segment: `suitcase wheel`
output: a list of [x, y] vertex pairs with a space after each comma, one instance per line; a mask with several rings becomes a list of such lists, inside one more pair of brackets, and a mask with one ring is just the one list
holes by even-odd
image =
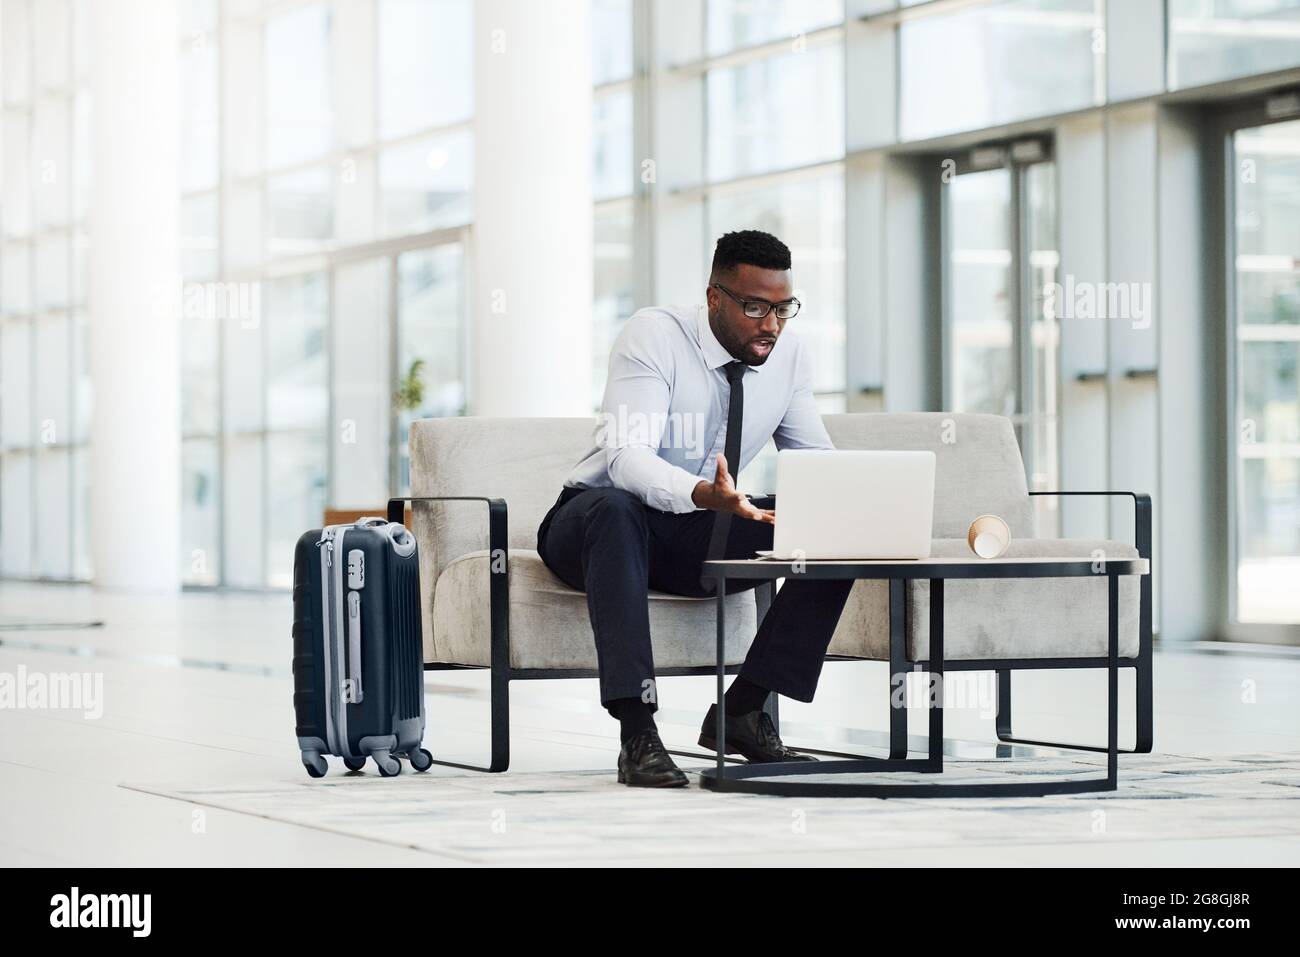
[[412, 766], [417, 772], [425, 772], [433, 765], [433, 755], [426, 749], [421, 748], [414, 751], [410, 752], [408, 756]]
[[384, 777], [390, 777], [398, 775], [401, 771], [401, 762], [390, 753], [383, 753], [377, 752], [372, 754], [381, 776]]
[[366, 759], [362, 757], [363, 758], [344, 758], [343, 762], [346, 768], [350, 771], [359, 771], [363, 769]]
[[320, 778], [326, 775], [328, 768], [328, 763], [324, 757], [318, 753], [309, 755], [305, 753], [302, 757], [302, 762], [309, 776], [313, 778]]

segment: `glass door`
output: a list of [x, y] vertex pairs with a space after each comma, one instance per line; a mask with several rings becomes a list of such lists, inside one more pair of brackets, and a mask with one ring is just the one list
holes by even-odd
[[434, 246], [404, 251], [394, 258], [395, 327], [393, 363], [398, 395], [394, 416], [393, 486], [405, 493], [410, 489], [409, 434], [411, 422], [423, 418], [464, 415], [467, 401], [467, 277], [466, 240], [463, 234], [460, 239]]
[[1014, 417], [1018, 406], [1018, 367], [1014, 297], [1012, 217], [1012, 178], [1010, 169], [1002, 168], [962, 174], [954, 178], [948, 190], [948, 285], [946, 303], [945, 407], [953, 411], [991, 413]]
[[1230, 261], [1229, 360], [1231, 424], [1230, 487], [1234, 570], [1233, 623], [1300, 624], [1300, 471], [1300, 119], [1234, 130], [1231, 136], [1234, 177], [1229, 223]]
[[[944, 296], [944, 408], [954, 411], [991, 413], [1009, 417], [1015, 425], [1031, 490], [1059, 489], [1058, 413], [1059, 331], [1049, 290], [1058, 272], [1055, 165], [1047, 159], [1019, 163], [1003, 150], [977, 150], [993, 156], [990, 166], [958, 173], [947, 185], [944, 206], [945, 281]], [[1059, 535], [1058, 501], [1051, 497], [1036, 498], [1039, 536]]]
[[[1057, 247], [1056, 168], [1053, 162], [1039, 162], [1022, 168], [1019, 178], [1020, 209], [1022, 213], [1019, 276], [1023, 284], [1021, 300], [1023, 317], [1021, 395], [1021, 442], [1030, 490], [1060, 491], [1059, 414], [1060, 335], [1054, 296], [1047, 293], [1058, 282], [1060, 255]], [[1038, 535], [1045, 537], [1060, 536], [1060, 498], [1053, 496], [1034, 497]]]

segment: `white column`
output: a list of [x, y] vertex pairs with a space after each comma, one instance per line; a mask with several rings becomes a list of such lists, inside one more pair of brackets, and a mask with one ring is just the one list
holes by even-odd
[[471, 414], [533, 416], [585, 415], [591, 413], [592, 289], [592, 247], [590, 0], [479, 0], [475, 5], [475, 205], [470, 318], [473, 365], [470, 399]]
[[1204, 190], [1206, 166], [1214, 163], [1202, 147], [1200, 115], [1194, 106], [1161, 109], [1158, 113], [1157, 280], [1156, 308], [1159, 421], [1154, 524], [1155, 606], [1159, 611], [1159, 634], [1162, 642], [1212, 639], [1219, 636], [1228, 585], [1226, 522], [1221, 483], [1226, 477], [1217, 453], [1224, 423], [1215, 413], [1222, 398], [1216, 370], [1222, 350], [1219, 318], [1202, 282], [1188, 280], [1213, 267], [1211, 232], [1221, 197]]
[[116, 0], [88, 6], [92, 12], [93, 180], [90, 233], [91, 257], [89, 292], [90, 368], [93, 391], [91, 470], [92, 549], [95, 581], [99, 586], [136, 591], [173, 591], [179, 588], [180, 498], [180, 442], [177, 59], [179, 39], [175, 5], [144, 0]]

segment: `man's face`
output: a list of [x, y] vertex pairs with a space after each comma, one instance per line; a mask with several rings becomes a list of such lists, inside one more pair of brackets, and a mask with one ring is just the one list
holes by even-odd
[[790, 270], [764, 269], [743, 263], [730, 272], [713, 277], [713, 283], [724, 287], [726, 291], [710, 286], [707, 295], [710, 325], [715, 336], [734, 358], [751, 366], [762, 365], [768, 358], [787, 320], [779, 319], [772, 308], [763, 319], [747, 317], [743, 305], [735, 299], [765, 301], [773, 304], [790, 300], [793, 296]]

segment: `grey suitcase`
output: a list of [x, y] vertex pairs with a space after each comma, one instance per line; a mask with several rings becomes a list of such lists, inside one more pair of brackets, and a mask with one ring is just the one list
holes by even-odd
[[421, 747], [425, 727], [418, 554], [414, 536], [402, 525], [368, 517], [352, 525], [334, 525], [305, 533], [296, 544], [294, 572], [294, 699], [298, 741], [302, 762], [311, 777], [322, 777], [329, 768], [325, 755], [338, 755], [349, 770], [360, 770], [370, 757], [383, 777], [401, 772], [400, 757], [406, 756], [417, 771], [425, 771], [434, 763], [431, 753]]

